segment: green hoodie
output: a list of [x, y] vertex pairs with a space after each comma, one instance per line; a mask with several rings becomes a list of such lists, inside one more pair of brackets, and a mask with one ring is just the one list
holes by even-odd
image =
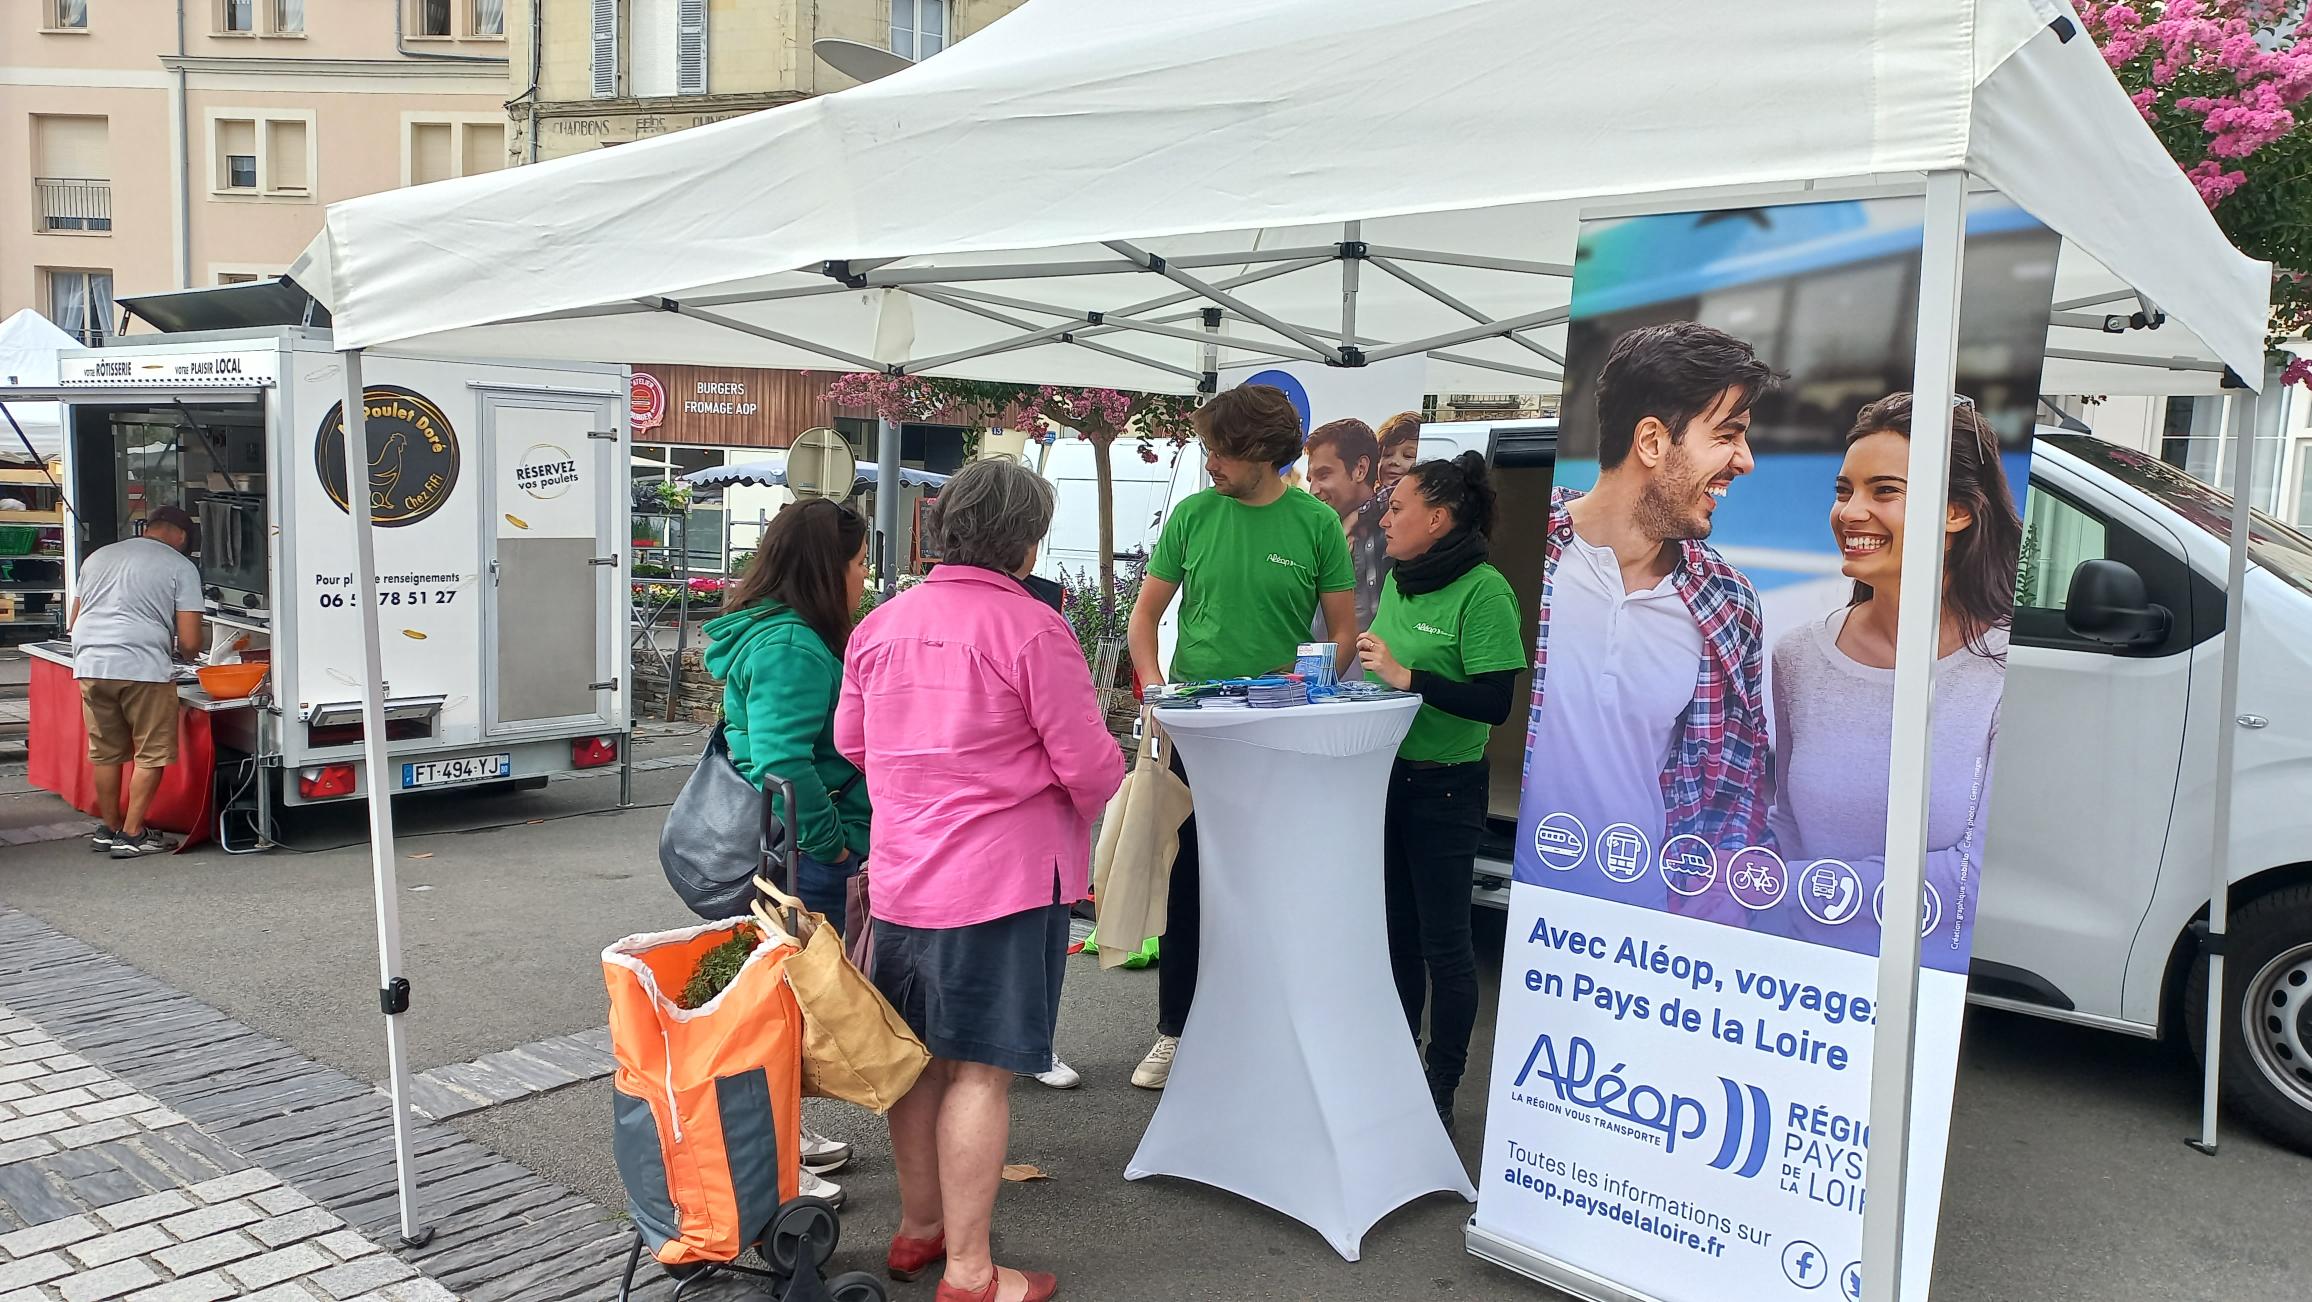
[[704, 626], [710, 641], [703, 663], [724, 685], [725, 732], [733, 764], [750, 783], [760, 787], [766, 773], [777, 772], [795, 787], [797, 835], [802, 852], [826, 864], [837, 861], [846, 847], [863, 860], [868, 855], [870, 810], [867, 792], [856, 768], [836, 751], [832, 729], [841, 686], [842, 665], [818, 633], [791, 608], [768, 602], [717, 617]]

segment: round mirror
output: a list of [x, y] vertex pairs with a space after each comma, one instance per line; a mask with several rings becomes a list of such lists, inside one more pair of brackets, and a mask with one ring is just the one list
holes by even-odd
[[857, 476], [857, 459], [848, 441], [835, 429], [820, 427], [808, 430], [798, 436], [786, 455], [786, 485], [797, 499], [824, 498], [840, 502], [852, 496]]

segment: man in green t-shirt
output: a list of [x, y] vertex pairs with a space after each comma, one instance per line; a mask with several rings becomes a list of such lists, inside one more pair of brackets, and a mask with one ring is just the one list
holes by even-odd
[[[1137, 680], [1143, 688], [1168, 681], [1159, 656], [1158, 627], [1176, 595], [1184, 594], [1169, 681], [1193, 682], [1268, 674], [1290, 668], [1320, 606], [1344, 672], [1356, 655], [1355, 572], [1338, 515], [1315, 497], [1287, 486], [1283, 474], [1301, 455], [1303, 434], [1297, 411], [1282, 390], [1249, 384], [1218, 395], [1194, 417], [1212, 486], [1181, 503], [1166, 521], [1130, 618], [1129, 643]], [[1201, 904], [1194, 816], [1182, 828], [1168, 893], [1168, 924], [1160, 951], [1158, 1042], [1132, 1076], [1135, 1086], [1162, 1089], [1196, 989]]]

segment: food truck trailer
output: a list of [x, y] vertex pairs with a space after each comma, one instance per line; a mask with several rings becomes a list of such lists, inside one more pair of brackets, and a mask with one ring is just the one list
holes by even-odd
[[[55, 395], [62, 404], [64, 490], [72, 513], [65, 588], [77, 593], [79, 563], [95, 548], [133, 535], [150, 509], [178, 504], [199, 522], [195, 551], [206, 599], [209, 645], [271, 662], [266, 684], [247, 701], [216, 701], [181, 674], [180, 695], [214, 735], [216, 820], [269, 837], [273, 808], [432, 789], [540, 782], [556, 774], [620, 764], [630, 779], [627, 553], [628, 384], [624, 367], [561, 363], [479, 363], [377, 352], [364, 358], [368, 461], [349, 478], [343, 450], [343, 369], [327, 329], [301, 324], [129, 336], [61, 355]], [[349, 492], [364, 492], [375, 509], [390, 774], [368, 774], [362, 759], [362, 649]], [[34, 644], [34, 656], [70, 672], [69, 642]], [[44, 740], [36, 700], [34, 781], [42, 782]], [[163, 296], [177, 309], [224, 291]]]

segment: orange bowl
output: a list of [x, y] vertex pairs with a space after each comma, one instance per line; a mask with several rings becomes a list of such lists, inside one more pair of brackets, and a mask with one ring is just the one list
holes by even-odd
[[270, 666], [265, 663], [240, 663], [224, 665], [199, 667], [196, 672], [201, 687], [212, 698], [222, 700], [245, 698], [255, 691], [268, 672]]

